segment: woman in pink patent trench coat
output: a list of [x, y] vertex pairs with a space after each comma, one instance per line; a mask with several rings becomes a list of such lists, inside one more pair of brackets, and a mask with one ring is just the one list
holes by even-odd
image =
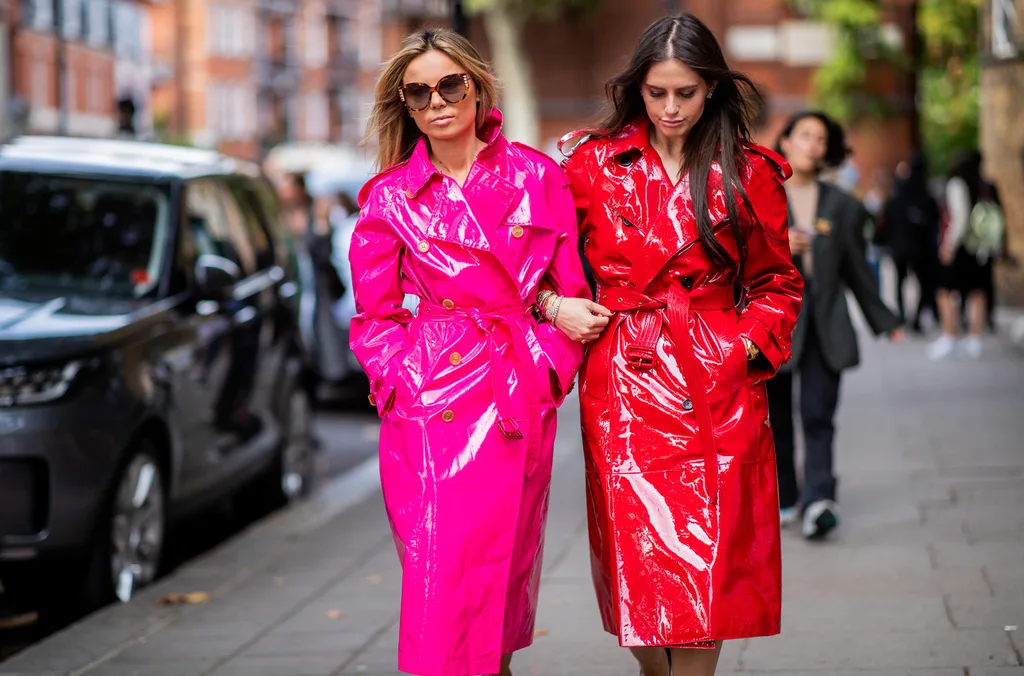
[[[802, 282], [789, 254], [784, 182], [791, 170], [773, 151], [750, 144], [748, 111], [755, 96], [748, 79], [728, 69], [712, 33], [692, 14], [658, 20], [645, 32], [627, 69], [609, 85], [614, 110], [599, 129], [564, 152], [587, 255], [598, 285], [597, 303], [615, 313], [609, 325], [589, 348], [580, 383], [594, 585], [605, 628], [633, 650], [646, 676], [665, 676], [671, 668], [677, 676], [714, 675], [721, 640], [776, 634], [780, 628], [781, 592], [778, 492], [764, 381], [790, 356], [790, 336], [800, 307]], [[594, 319], [583, 301], [566, 300], [554, 321], [571, 335]]]
[[[542, 279], [566, 296], [587, 296], [587, 287], [577, 252], [573, 202], [564, 174], [548, 156], [503, 138], [492, 75], [467, 40], [450, 31], [424, 30], [409, 37], [378, 81], [370, 133], [379, 136], [381, 173], [360, 194], [361, 213], [350, 248], [357, 312], [351, 326], [351, 345], [371, 380], [371, 396], [381, 416], [380, 469], [385, 502], [403, 569], [398, 663], [401, 671], [428, 676], [508, 674], [511, 653], [533, 642], [557, 408], [570, 388], [582, 358], [582, 346], [535, 316], [533, 302]], [[401, 306], [406, 293], [420, 298], [415, 316]]]

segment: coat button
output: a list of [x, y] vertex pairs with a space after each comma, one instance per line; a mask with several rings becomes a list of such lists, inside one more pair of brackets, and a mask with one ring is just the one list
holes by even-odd
[[455, 416], [454, 412], [450, 409], [444, 411], [441, 416], [442, 420], [447, 423], [452, 422]]
[[427, 253], [430, 248], [430, 244], [428, 241], [425, 240], [418, 242], [417, 247], [418, 251], [422, 253]]
[[449, 299], [444, 299], [442, 302], [443, 307], [447, 309], [447, 310], [451, 310], [455, 308], [455, 303]]
[[685, 276], [681, 278], [681, 283], [684, 289], [688, 290], [692, 289], [694, 282], [693, 278], [689, 276]]
[[524, 230], [522, 226], [517, 225], [512, 228], [511, 233], [514, 238], [520, 238], [524, 235]]
[[405, 193], [407, 198], [412, 199], [414, 198], [415, 194], [415, 193], [411, 187], [406, 189]]
[[368, 400], [371, 406], [375, 406], [376, 404], [373, 394], [369, 394], [368, 396]]
[[457, 365], [462, 362], [462, 357], [458, 352], [454, 352], [450, 355], [449, 360], [452, 365]]
[[692, 410], [693, 409], [693, 405], [691, 399], [687, 399], [683, 401], [682, 406], [683, 410], [688, 411]]

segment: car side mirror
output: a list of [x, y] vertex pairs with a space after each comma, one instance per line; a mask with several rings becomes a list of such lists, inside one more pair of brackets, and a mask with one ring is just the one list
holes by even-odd
[[224, 257], [210, 254], [205, 254], [198, 257], [195, 267], [195, 277], [198, 293], [202, 299], [219, 301], [224, 299], [230, 290], [241, 278], [241, 271], [237, 264]]

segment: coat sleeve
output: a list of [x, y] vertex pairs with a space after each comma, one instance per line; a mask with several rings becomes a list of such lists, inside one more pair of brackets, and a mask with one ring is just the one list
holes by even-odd
[[[552, 211], [558, 232], [558, 238], [553, 256], [545, 274], [543, 286], [553, 290], [560, 296], [590, 298], [590, 292], [583, 270], [577, 244], [577, 224], [572, 194], [564, 175], [557, 167], [552, 167], [545, 180], [545, 190], [549, 207]], [[561, 404], [567, 394], [571, 391], [574, 379], [579, 370], [583, 356], [583, 346], [571, 340], [560, 330], [548, 322], [542, 322], [538, 328], [539, 339], [551, 361], [551, 366], [557, 379], [558, 391], [555, 395], [557, 404]]]
[[753, 342], [761, 352], [761, 357], [752, 363], [751, 367], [764, 377], [771, 377], [790, 358], [792, 347], [792, 335], [802, 304], [803, 279], [793, 262], [789, 247], [787, 198], [782, 183], [785, 175], [775, 170], [762, 159], [757, 157], [754, 161], [754, 171], [747, 188], [748, 196], [757, 221], [747, 231], [747, 253], [742, 284], [744, 288], [744, 304], [739, 323], [739, 333]]
[[871, 218], [862, 205], [857, 204], [855, 214], [851, 217], [850, 226], [841, 228], [839, 234], [842, 239], [842, 276], [847, 285], [854, 294], [866, 320], [876, 335], [890, 332], [899, 327], [900, 321], [896, 316], [885, 304], [881, 297], [873, 273], [868, 265], [866, 253], [866, 244], [862, 234], [864, 224]]
[[401, 375], [403, 357], [410, 348], [406, 328], [412, 317], [411, 313], [402, 307], [404, 296], [401, 286], [401, 271], [400, 262], [404, 249], [404, 245], [392, 226], [383, 216], [376, 200], [372, 198], [364, 205], [353, 232], [349, 255], [357, 315], [352, 318], [350, 326], [350, 342], [353, 352], [365, 370], [371, 385], [371, 398], [382, 417], [393, 400], [395, 388]]

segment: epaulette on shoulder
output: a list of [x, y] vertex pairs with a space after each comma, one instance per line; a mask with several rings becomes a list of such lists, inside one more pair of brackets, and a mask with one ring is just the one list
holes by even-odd
[[376, 185], [383, 179], [392, 173], [403, 167], [407, 164], [408, 160], [405, 160], [390, 167], [380, 172], [368, 180], [359, 191], [358, 198], [358, 204], [361, 209], [368, 199], [370, 194]]
[[745, 145], [746, 151], [760, 156], [767, 160], [777, 180], [782, 183], [789, 179], [792, 175], [792, 168], [786, 159], [778, 153], [766, 147], [753, 143]]
[[580, 148], [589, 142], [594, 139], [595, 130], [581, 129], [583, 130], [575, 130], [566, 134], [558, 142], [558, 149], [565, 158], [569, 158]]

